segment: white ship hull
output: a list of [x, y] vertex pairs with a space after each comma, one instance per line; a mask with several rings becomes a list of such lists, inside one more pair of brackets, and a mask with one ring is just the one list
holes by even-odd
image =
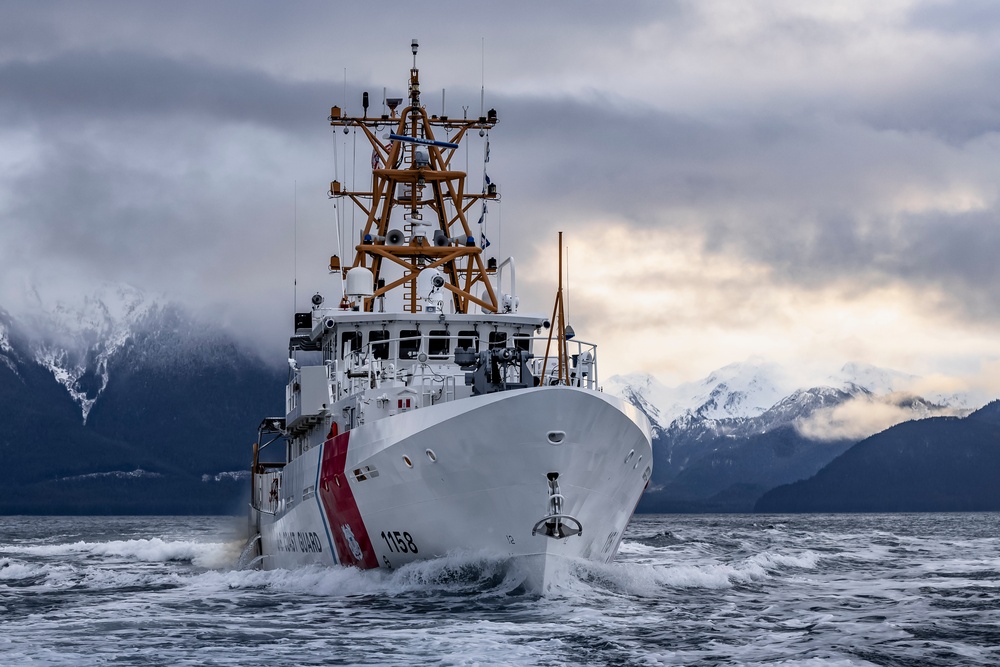
[[[651, 461], [650, 428], [647, 419], [630, 404], [596, 391], [560, 386], [488, 394], [407, 412], [366, 424], [329, 439], [288, 463], [283, 470], [257, 476], [258, 497], [268, 498], [254, 518], [259, 522], [260, 548], [265, 568], [288, 568], [311, 564], [396, 568], [413, 561], [457, 553], [471, 553], [514, 558], [543, 580], [550, 557], [610, 561], [616, 555], [622, 534], [649, 477]], [[558, 504], [554, 506], [551, 473], [557, 473]], [[556, 522], [545, 518], [554, 514], [567, 517]], [[558, 523], [555, 535], [546, 535]]]

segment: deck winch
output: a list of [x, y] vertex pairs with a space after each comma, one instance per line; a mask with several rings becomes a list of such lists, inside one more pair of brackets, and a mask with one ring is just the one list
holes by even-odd
[[504, 347], [477, 352], [471, 349], [457, 349], [455, 355], [456, 362], [464, 369], [474, 369], [466, 371], [466, 384], [471, 385], [473, 395], [480, 395], [513, 389], [521, 389], [536, 386], [538, 382], [528, 366], [528, 361], [534, 357], [529, 351], [514, 347]]

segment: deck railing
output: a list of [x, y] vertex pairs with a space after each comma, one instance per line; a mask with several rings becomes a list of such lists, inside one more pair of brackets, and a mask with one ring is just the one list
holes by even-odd
[[[399, 381], [410, 387], [419, 388], [422, 396], [432, 397], [427, 400], [421, 399], [421, 406], [452, 400], [456, 397], [457, 378], [465, 384], [466, 373], [472, 370], [455, 366], [455, 353], [459, 341], [469, 341], [468, 335], [423, 335], [417, 336], [404, 336], [374, 341], [348, 353], [343, 365], [344, 374], [336, 372], [339, 364], [332, 362], [331, 378], [336, 378], [336, 396], [356, 393], [368, 388], [374, 388], [386, 381]], [[568, 385], [592, 389], [599, 389], [598, 379], [596, 345], [580, 340], [572, 339], [566, 342], [567, 356], [570, 360]], [[526, 363], [536, 386], [559, 384], [555, 356], [550, 357], [544, 369], [542, 356], [535, 356]], [[548, 337], [525, 337], [507, 339], [517, 349], [543, 350]], [[387, 351], [401, 349], [401, 343], [415, 345], [416, 350], [408, 350], [408, 358], [390, 357]], [[447, 350], [445, 354], [429, 354], [428, 349]], [[477, 338], [476, 353], [480, 352]]]

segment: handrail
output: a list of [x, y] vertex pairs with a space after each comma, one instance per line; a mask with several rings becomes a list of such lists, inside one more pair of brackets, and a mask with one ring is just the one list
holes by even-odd
[[[458, 341], [467, 339], [471, 336], [450, 332], [446, 335], [425, 333], [414, 336], [395, 336], [368, 342], [356, 350], [350, 350], [346, 363], [343, 368], [332, 367], [331, 379], [338, 383], [338, 391], [342, 381], [354, 386], [360, 383], [378, 384], [389, 379], [403, 381], [410, 385], [416, 375], [413, 369], [434, 365], [437, 370], [419, 373], [423, 376], [464, 378], [467, 369], [440, 368], [440, 365], [453, 364]], [[577, 339], [571, 339], [565, 343], [570, 349], [570, 375], [567, 386], [595, 389], [599, 387], [596, 344]], [[553, 368], [542, 368], [542, 358], [535, 357], [528, 362], [529, 372], [543, 385], [559, 384], [553, 376]], [[529, 351], [539, 347], [548, 339], [544, 336], [511, 336], [505, 344], [509, 346], [527, 340]], [[413, 357], [401, 358], [398, 352], [400, 343], [420, 341]], [[440, 341], [449, 340], [446, 354], [428, 354], [429, 341]], [[375, 346], [384, 345], [391, 351], [394, 343], [396, 355], [375, 356]], [[484, 350], [486, 338], [477, 333], [474, 339], [474, 348], [477, 353]], [[391, 377], [387, 375], [389, 366], [393, 368]]]

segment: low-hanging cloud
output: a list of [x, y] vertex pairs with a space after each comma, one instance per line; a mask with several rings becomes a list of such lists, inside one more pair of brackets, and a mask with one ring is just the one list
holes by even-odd
[[903, 422], [915, 419], [944, 416], [961, 416], [967, 411], [956, 408], [931, 405], [912, 395], [903, 393], [895, 393], [884, 396], [859, 396], [833, 407], [817, 410], [808, 417], [797, 420], [794, 426], [801, 435], [809, 439], [821, 441], [861, 440]]

